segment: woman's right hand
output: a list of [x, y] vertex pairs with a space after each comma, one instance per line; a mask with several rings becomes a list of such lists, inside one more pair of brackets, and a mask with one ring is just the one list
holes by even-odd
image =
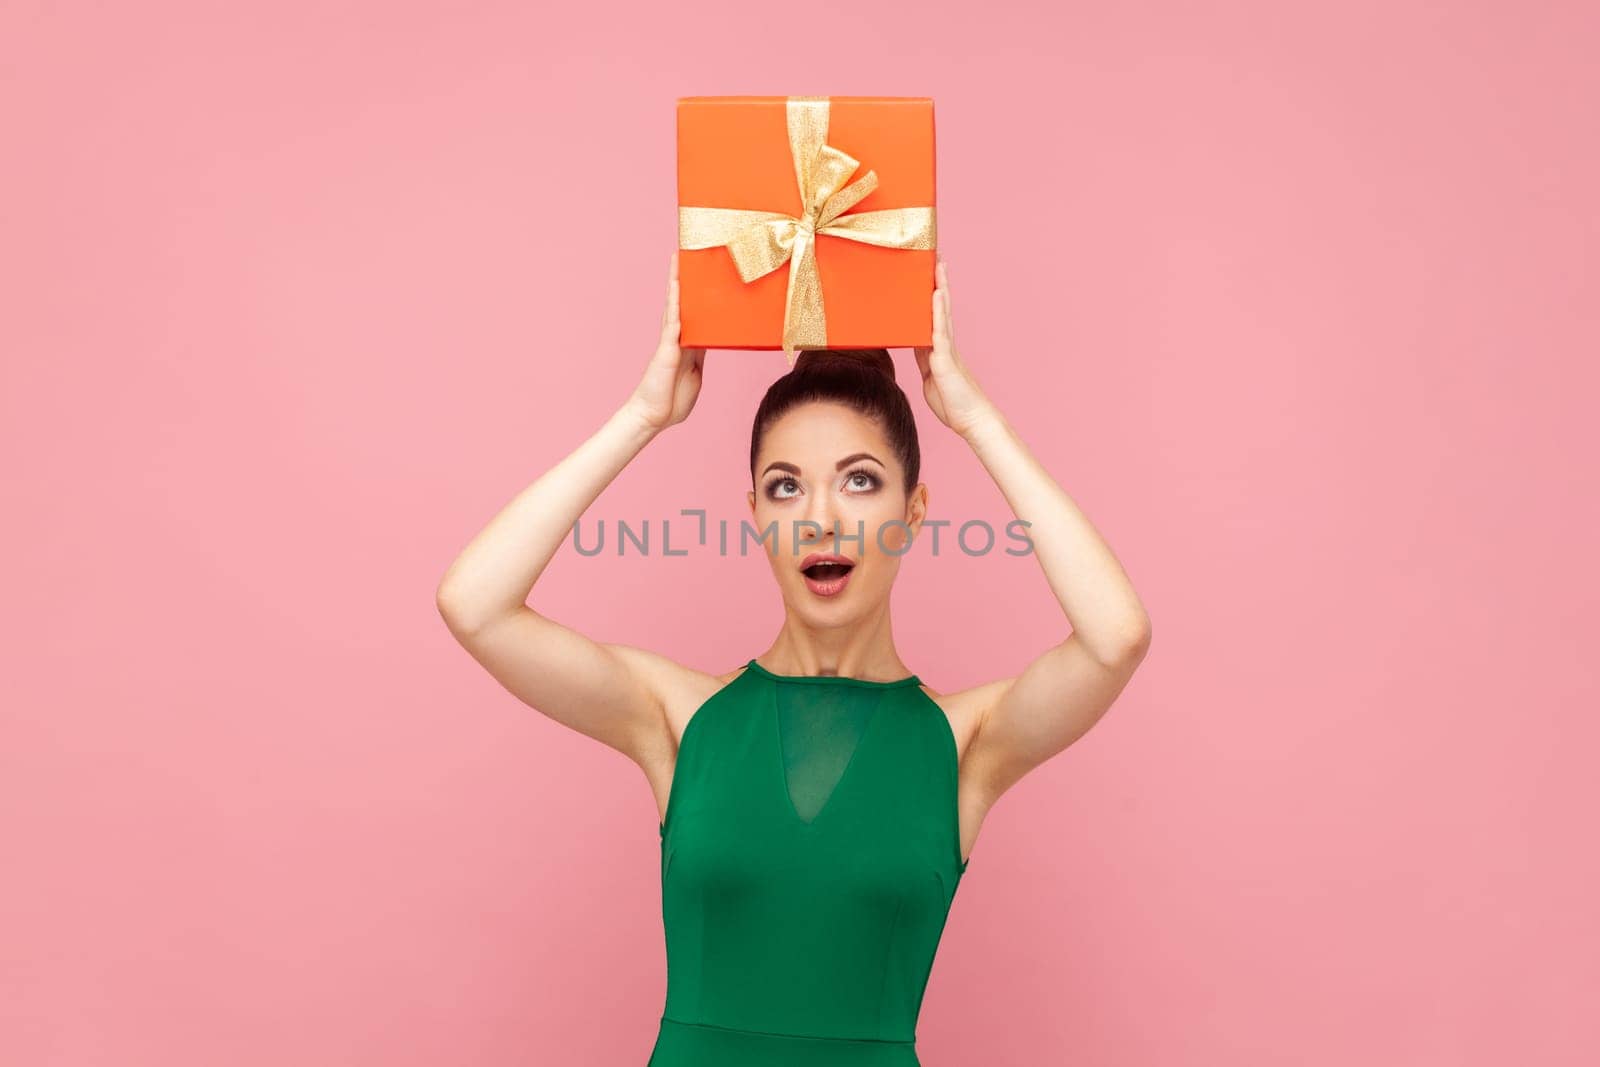
[[648, 428], [658, 432], [682, 421], [688, 416], [698, 397], [702, 383], [705, 348], [680, 348], [678, 251], [674, 250], [671, 257], [667, 298], [662, 317], [659, 343], [640, 382], [629, 399], [628, 405]]

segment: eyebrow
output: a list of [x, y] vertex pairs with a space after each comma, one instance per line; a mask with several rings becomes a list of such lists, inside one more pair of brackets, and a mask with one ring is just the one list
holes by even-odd
[[[836, 471], [841, 471], [847, 466], [861, 459], [868, 459], [882, 466], [886, 466], [883, 462], [869, 452], [858, 452], [840, 459], [835, 466]], [[798, 466], [782, 461], [775, 461], [761, 472], [761, 476], [775, 469], [783, 470], [795, 475], [801, 475], [801, 470]]]

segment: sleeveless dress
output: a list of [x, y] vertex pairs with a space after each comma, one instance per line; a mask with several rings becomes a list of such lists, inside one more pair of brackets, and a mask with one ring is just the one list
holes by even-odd
[[930, 970], [957, 887], [969, 863], [960, 857], [956, 744], [945, 714], [912, 676], [889, 682], [774, 674], [753, 660], [700, 707], [684, 728], [661, 830], [662, 899], [667, 961], [666, 1002], [648, 1067], [921, 1067], [915, 1049], [917, 1019]]

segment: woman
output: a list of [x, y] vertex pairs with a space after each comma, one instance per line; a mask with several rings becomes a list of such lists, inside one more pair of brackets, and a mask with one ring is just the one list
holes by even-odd
[[1084, 734], [1106, 711], [1144, 657], [1152, 633], [1147, 614], [1108, 545], [1019, 439], [970, 374], [952, 342], [947, 268], [936, 267], [932, 348], [914, 350], [926, 399], [935, 417], [968, 442], [1019, 518], [1071, 631], [1015, 676], [941, 695], [910, 673], [895, 649], [888, 602], [901, 557], [928, 512], [915, 425], [887, 351], [806, 351], [763, 399], [752, 434], [750, 510], [784, 600], [785, 622], [768, 648], [736, 669], [712, 675], [638, 647], [594, 641], [526, 606], [532, 587], [580, 515], [647, 442], [691, 413], [702, 384], [704, 350], [679, 347], [677, 256], [674, 252], [659, 344], [637, 388], [601, 429], [507, 505], [453, 562], [438, 589], [438, 607], [455, 637], [505, 687], [540, 712], [629, 756], [646, 774], [659, 808], [669, 983], [650, 1067], [916, 1067], [915, 1026], [937, 942], [984, 816], [1017, 780]]

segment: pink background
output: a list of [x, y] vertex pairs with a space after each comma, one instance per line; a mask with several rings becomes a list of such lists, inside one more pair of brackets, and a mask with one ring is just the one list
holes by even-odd
[[[1600, 1057], [1596, 752], [1596, 291], [1595, 7], [1586, 4], [1256, 3], [1015, 9], [983, 5], [676, 6], [385, 4], [8, 4], [0, 16], [0, 330], [7, 479], [6, 695], [0, 729], [0, 1062], [29, 1066], [644, 1064], [665, 993], [655, 808], [642, 773], [623, 757], [517, 703], [453, 644], [432, 603], [443, 568], [497, 508], [595, 430], [635, 384], [653, 340], [674, 235], [673, 99], [715, 93], [931, 95], [938, 104], [940, 221], [962, 351], [1025, 440], [1110, 539], [1151, 609], [1157, 639], [1143, 670], [1101, 726], [1004, 797], [982, 831], [935, 966], [918, 1036], [926, 1065], [1577, 1065]], [[781, 615], [761, 557], [660, 556], [581, 558], [568, 540], [531, 603], [598, 639], [636, 642], [720, 672], [765, 649]], [[902, 654], [943, 691], [1014, 672], [1062, 634], [1063, 620], [1034, 560], [951, 552], [908, 556], [894, 607]], [[590, 520], [742, 515], [750, 416], [782, 354], [712, 352], [699, 409], [639, 456], [588, 513]], [[914, 388], [936, 518], [1008, 520], [1004, 499]]]

